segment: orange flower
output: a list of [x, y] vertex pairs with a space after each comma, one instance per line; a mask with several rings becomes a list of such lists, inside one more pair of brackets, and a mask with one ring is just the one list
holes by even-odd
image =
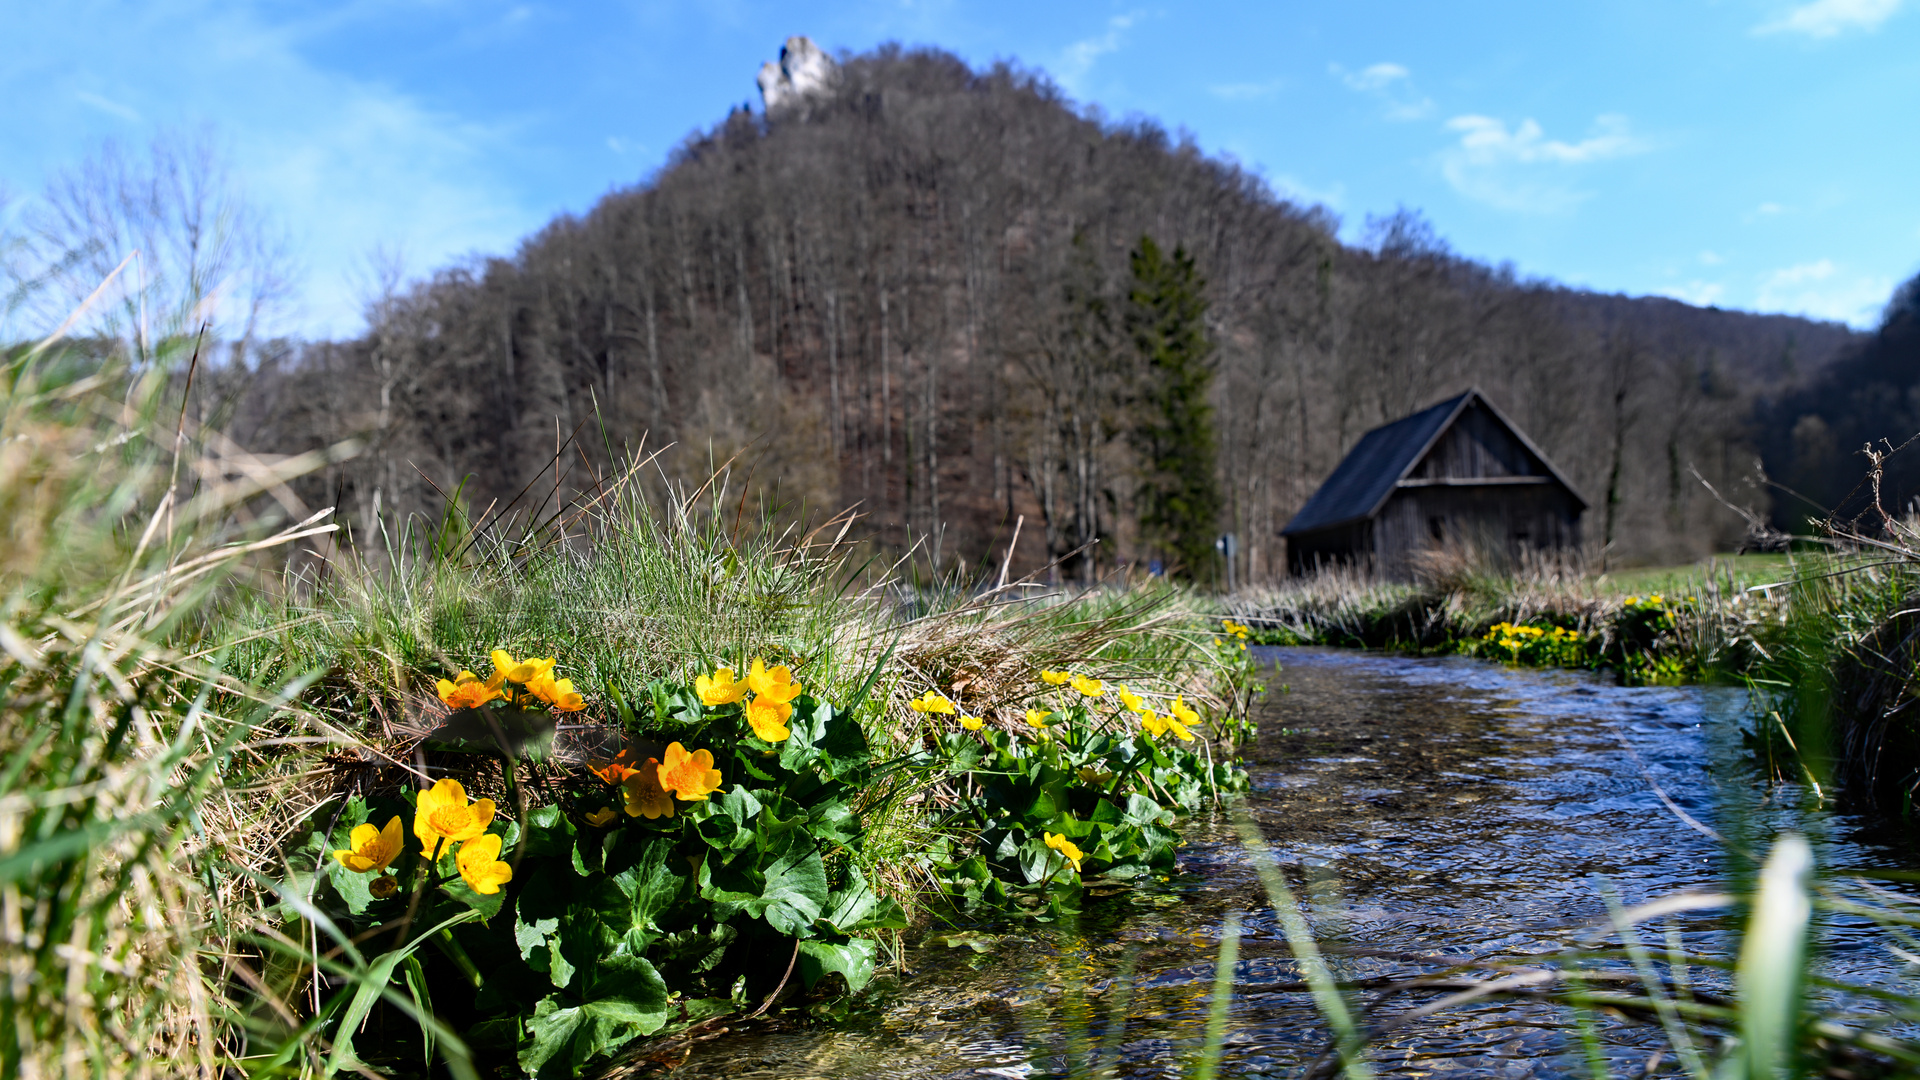
[[462, 843], [455, 859], [461, 876], [474, 891], [483, 895], [489, 895], [499, 892], [500, 886], [513, 878], [511, 865], [498, 860], [503, 839], [497, 834], [487, 833]]
[[570, 679], [553, 680], [549, 673], [538, 676], [526, 685], [530, 693], [535, 697], [560, 711], [578, 711], [584, 708], [584, 697], [576, 692]]
[[711, 677], [704, 675], [697, 676], [695, 680], [696, 691], [704, 704], [711, 707], [723, 706], [737, 702], [745, 695], [749, 685], [743, 681], [736, 681], [733, 669], [720, 666]]
[[664, 816], [671, 818], [675, 815], [674, 801], [662, 785], [658, 760], [650, 757], [641, 768], [629, 770], [622, 783], [625, 813], [631, 817], [645, 817], [651, 820]]
[[709, 750], [703, 749], [689, 753], [680, 742], [673, 742], [666, 748], [666, 760], [657, 769], [660, 786], [684, 801], [704, 800], [721, 785], [722, 778], [720, 772], [714, 768], [714, 758]]
[[792, 681], [791, 671], [784, 665], [779, 665], [769, 670], [765, 668], [763, 659], [756, 657], [752, 662], [746, 681], [757, 698], [775, 703], [790, 703], [802, 693], [802, 684]]
[[491, 799], [482, 799], [469, 805], [464, 788], [459, 781], [450, 778], [441, 780], [417, 796], [414, 833], [423, 843], [429, 860], [439, 857], [442, 842], [452, 843], [470, 840], [481, 835], [494, 817], [495, 805]]
[[790, 737], [790, 729], [785, 722], [793, 712], [793, 706], [784, 702], [777, 702], [763, 696], [757, 696], [746, 707], [747, 718], [756, 736], [769, 743], [777, 743]]
[[621, 762], [629, 753], [624, 749], [616, 755], [614, 761], [596, 765], [589, 760], [588, 766], [589, 770], [608, 784], [617, 786], [629, 775], [637, 771]]
[[497, 676], [483, 682], [473, 672], [462, 670], [454, 681], [440, 679], [437, 683], [437, 690], [440, 700], [451, 709], [476, 708], [496, 698], [505, 698], [509, 696], [500, 689], [504, 680]]

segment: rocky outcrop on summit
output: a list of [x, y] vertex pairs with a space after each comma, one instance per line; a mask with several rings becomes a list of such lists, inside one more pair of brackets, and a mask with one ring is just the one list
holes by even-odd
[[828, 89], [838, 76], [838, 65], [807, 36], [794, 36], [786, 40], [778, 63], [771, 61], [764, 64], [757, 78], [764, 106], [769, 113], [800, 102], [808, 97]]

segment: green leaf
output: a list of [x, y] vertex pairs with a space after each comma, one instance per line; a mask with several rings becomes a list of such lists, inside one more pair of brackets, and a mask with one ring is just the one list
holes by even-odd
[[708, 799], [712, 810], [696, 824], [696, 830], [703, 840], [716, 849], [725, 852], [737, 852], [751, 845], [755, 840], [754, 821], [762, 809], [762, 804], [755, 796], [738, 785], [716, 799]]
[[523, 1070], [544, 1077], [569, 1077], [579, 1074], [593, 1058], [609, 1054], [635, 1038], [654, 1033], [665, 1024], [670, 1012], [666, 985], [652, 965], [641, 957], [609, 956], [598, 964], [586, 998], [570, 1006], [562, 1004], [558, 993], [541, 1000], [527, 1026], [532, 1040], [519, 1051], [518, 1060]]
[[787, 854], [767, 870], [765, 890], [762, 897], [764, 917], [774, 929], [789, 936], [800, 937], [811, 933], [811, 925], [820, 914], [826, 902], [828, 891], [824, 866], [818, 854], [810, 847], [796, 844]]
[[825, 913], [818, 923], [839, 935], [849, 935], [864, 930], [884, 928], [903, 928], [907, 925], [904, 912], [896, 902], [879, 898], [872, 890], [856, 866], [850, 869], [847, 883], [830, 894]]
[[804, 941], [799, 944], [798, 966], [806, 986], [811, 988], [829, 973], [838, 972], [845, 978], [849, 992], [857, 993], [871, 980], [874, 969], [875, 942], [865, 939], [855, 939], [837, 944], [824, 941]]
[[524, 845], [521, 850], [523, 859], [539, 856], [558, 856], [567, 852], [573, 845], [576, 830], [572, 822], [566, 818], [558, 806], [548, 805], [535, 808], [529, 813]]

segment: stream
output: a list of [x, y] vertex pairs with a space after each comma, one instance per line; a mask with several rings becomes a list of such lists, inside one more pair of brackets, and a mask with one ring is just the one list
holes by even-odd
[[[1661, 802], [1654, 785], [1691, 818], [1759, 851], [1779, 829], [1805, 831], [1822, 866], [1898, 867], [1919, 864], [1902, 834], [1813, 805], [1797, 786], [1767, 784], [1740, 748], [1736, 724], [1748, 701], [1743, 691], [1709, 687], [1623, 688], [1588, 673], [1513, 669], [1460, 658], [1427, 659], [1323, 649], [1260, 649], [1272, 690], [1256, 708], [1261, 734], [1245, 756], [1254, 786], [1248, 803], [1321, 938], [1384, 952], [1488, 958], [1566, 947], [1607, 916], [1609, 894], [1626, 906], [1682, 890], [1721, 888], [1726, 850]], [[841, 1016], [783, 1019], [699, 1045], [675, 1077], [1064, 1077], [1089, 1056], [1124, 1077], [1183, 1077], [1204, 1040], [1223, 921], [1244, 919], [1220, 1074], [1296, 1076], [1322, 1052], [1329, 1034], [1307, 993], [1262, 988], [1300, 975], [1232, 824], [1221, 814], [1185, 821], [1180, 875], [1169, 881], [1088, 898], [1081, 914], [1051, 923], [1011, 922], [931, 937], [906, 950], [904, 972], [887, 975]], [[1490, 997], [1409, 1024], [1374, 1046], [1372, 1064], [1380, 1076], [1540, 1077], [1589, 1076], [1571, 1011], [1547, 1004]], [[1823, 973], [1896, 987], [1912, 973], [1873, 927], [1830, 917], [1820, 926]], [[1636, 1075], [1664, 1041], [1657, 1027], [1604, 1016], [1596, 1020], [1613, 1075]], [[1662, 946], [1667, 926], [1695, 952], [1726, 956], [1725, 912], [1696, 910], [1645, 929]], [[1331, 962], [1343, 979], [1426, 970], [1400, 957], [1338, 957]], [[1724, 987], [1724, 975], [1695, 967], [1697, 986]], [[1384, 1014], [1431, 999], [1423, 994], [1385, 1003]], [[1680, 1075], [1670, 1054], [1654, 1075]]]

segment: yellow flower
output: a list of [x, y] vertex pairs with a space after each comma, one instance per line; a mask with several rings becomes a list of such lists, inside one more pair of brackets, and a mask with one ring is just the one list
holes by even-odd
[[1163, 735], [1168, 730], [1166, 722], [1149, 710], [1142, 710], [1138, 713], [1142, 727], [1150, 736], [1157, 737]]
[[709, 750], [703, 749], [689, 753], [680, 742], [674, 742], [667, 747], [665, 760], [656, 771], [661, 788], [671, 792], [684, 801], [704, 800], [721, 785], [722, 778], [720, 772], [714, 768], [714, 758]]
[[404, 836], [400, 818], [395, 815], [384, 828], [378, 829], [369, 822], [358, 825], [351, 831], [349, 838], [350, 849], [334, 850], [333, 855], [339, 863], [352, 871], [361, 873], [383, 871], [403, 850]]
[[498, 834], [487, 833], [461, 844], [456, 857], [456, 862], [461, 876], [474, 891], [483, 895], [498, 893], [501, 885], [512, 879], [511, 865], [498, 860], [502, 842]]
[[483, 682], [473, 672], [463, 670], [454, 681], [440, 679], [437, 683], [438, 696], [444, 704], [453, 709], [475, 708], [496, 698], [505, 698], [509, 696], [500, 690], [503, 679], [496, 677]]
[[1194, 736], [1182, 720], [1170, 715], [1163, 718], [1165, 730], [1171, 732], [1183, 741], [1193, 741]]
[[1046, 710], [1030, 709], [1025, 711], [1025, 719], [1028, 724], [1037, 728], [1047, 728], [1047, 720], [1052, 714]]
[[695, 678], [695, 688], [703, 703], [711, 708], [736, 703], [744, 696], [748, 688], [744, 681], [736, 681], [734, 671], [729, 667], [721, 667], [716, 669], [712, 676], [700, 675]]
[[1637, 606], [1639, 602], [1639, 596], [1629, 596], [1626, 601], [1627, 606]]
[[1044, 683], [1051, 685], [1064, 685], [1071, 677], [1071, 673], [1064, 671], [1041, 670], [1040, 677]]
[[1116, 688], [1120, 700], [1124, 708], [1131, 711], [1139, 711], [1142, 705], [1142, 700], [1139, 696], [1131, 693], [1124, 685]]
[[1105, 694], [1103, 681], [1089, 677], [1076, 675], [1071, 678], [1072, 688], [1088, 698], [1097, 698]]
[[746, 715], [754, 734], [765, 742], [774, 743], [786, 740], [791, 734], [786, 722], [793, 712], [793, 705], [757, 695], [746, 707]]
[[963, 716], [960, 720], [960, 724], [965, 730], [972, 731], [980, 731], [984, 725], [984, 721], [980, 718]]
[[1189, 724], [1197, 723], [1200, 718], [1196, 710], [1184, 704], [1182, 696], [1177, 696], [1171, 704], [1169, 711], [1171, 715], [1184, 723]]
[[651, 820], [664, 816], [674, 817], [675, 803], [662, 783], [658, 759], [650, 758], [641, 768], [630, 770], [622, 782], [625, 813], [631, 817], [645, 817]]
[[1083, 852], [1062, 834], [1043, 832], [1046, 846], [1058, 852], [1072, 865], [1077, 874], [1081, 869], [1081, 861], [1084, 857]]
[[418, 795], [414, 820], [414, 834], [423, 842], [428, 859], [436, 859], [441, 853], [441, 842], [453, 843], [472, 839], [484, 832], [494, 816], [495, 805], [491, 799], [482, 799], [469, 805], [464, 788], [459, 781], [450, 778], [439, 781]]
[[529, 658], [523, 661], [514, 659], [507, 650], [497, 649], [491, 653], [495, 677], [522, 684], [528, 684], [541, 677], [549, 675], [556, 662], [554, 658]]
[[1099, 785], [1111, 780], [1115, 776], [1112, 772], [1088, 766], [1080, 769], [1077, 775], [1082, 782], [1092, 785]]
[[955, 705], [946, 697], [933, 690], [929, 690], [922, 696], [909, 702], [910, 709], [923, 714], [928, 713], [952, 715], [957, 712]]
[[399, 894], [399, 884], [395, 878], [390, 875], [383, 874], [369, 883], [369, 890], [374, 899], [387, 899]]
[[602, 807], [584, 816], [587, 822], [596, 827], [605, 827], [618, 817], [618, 813], [609, 807]]
[[535, 697], [560, 711], [578, 711], [584, 708], [584, 697], [576, 692], [570, 679], [553, 680], [549, 674], [543, 674], [527, 684], [528, 691]]
[[794, 700], [802, 693], [802, 684], [792, 681], [790, 670], [784, 665], [779, 665], [768, 671], [759, 657], [753, 659], [746, 681], [758, 699], [784, 704]]

